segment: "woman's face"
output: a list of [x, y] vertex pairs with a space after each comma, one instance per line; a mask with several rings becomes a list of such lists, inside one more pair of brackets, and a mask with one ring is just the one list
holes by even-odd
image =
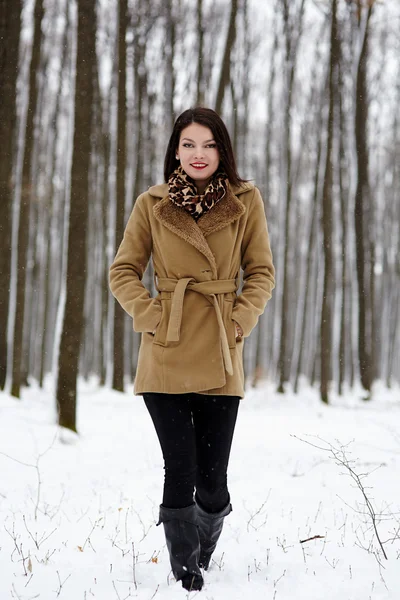
[[195, 182], [199, 193], [203, 193], [211, 178], [218, 168], [220, 160], [218, 149], [212, 133], [210, 129], [197, 123], [193, 123], [182, 130], [176, 154], [180, 161], [183, 169]]

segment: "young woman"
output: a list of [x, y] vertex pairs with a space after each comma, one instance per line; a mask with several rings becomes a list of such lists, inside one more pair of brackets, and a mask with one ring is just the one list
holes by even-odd
[[[225, 519], [232, 509], [227, 484], [227, 468], [239, 403], [245, 394], [242, 358], [243, 338], [249, 335], [263, 311], [274, 287], [274, 271], [263, 204], [258, 188], [239, 177], [228, 132], [220, 117], [211, 109], [195, 108], [183, 112], [176, 121], [167, 149], [164, 168], [165, 184], [153, 186], [137, 199], [116, 257], [110, 269], [110, 288], [119, 303], [132, 318], [135, 331], [142, 333], [134, 392], [143, 396], [161, 445], [165, 466], [164, 492], [158, 524], [163, 523], [173, 573], [186, 590], [201, 590], [203, 583], [202, 568], [207, 570]], [[158, 296], [153, 299], [141, 281], [150, 257], [153, 261]], [[239, 271], [242, 266], [244, 282], [241, 294], [237, 295]]]

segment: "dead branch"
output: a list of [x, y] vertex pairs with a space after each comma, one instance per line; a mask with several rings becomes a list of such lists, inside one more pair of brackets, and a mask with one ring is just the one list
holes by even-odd
[[302, 544], [307, 542], [310, 541], [317, 539], [324, 539], [325, 537], [326, 536], [319, 535], [315, 535], [313, 536], [303, 540], [300, 540], [301, 545]]
[[336, 464], [345, 468], [361, 493], [367, 508], [367, 513], [370, 516], [374, 532], [385, 559], [388, 560], [386, 553], [377, 528], [377, 514], [371, 501], [366, 492], [366, 487], [362, 481], [371, 473], [366, 473], [358, 474], [351, 465], [351, 463], [346, 454], [346, 449], [349, 444], [345, 445], [341, 445], [339, 449], [317, 436], [320, 441], [326, 445], [325, 447], [314, 444], [295, 435], [291, 436], [318, 449], [322, 450], [329, 453]]

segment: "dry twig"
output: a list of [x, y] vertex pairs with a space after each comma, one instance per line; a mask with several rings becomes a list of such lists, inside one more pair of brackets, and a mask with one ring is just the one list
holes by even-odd
[[295, 435], [293, 437], [311, 446], [329, 453], [335, 462], [337, 464], [347, 469], [348, 473], [360, 491], [363, 497], [367, 510], [367, 514], [369, 514], [374, 532], [385, 559], [388, 559], [377, 528], [377, 514], [371, 501], [366, 492], [366, 488], [362, 481], [371, 473], [364, 473], [360, 474], [356, 473], [349, 460], [346, 454], [346, 446], [341, 445], [339, 449], [318, 437], [316, 438], [327, 445], [326, 447], [314, 444]]

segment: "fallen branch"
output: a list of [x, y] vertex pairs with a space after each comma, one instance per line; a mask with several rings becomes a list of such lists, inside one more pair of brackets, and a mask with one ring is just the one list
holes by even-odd
[[326, 536], [319, 535], [315, 535], [313, 536], [303, 540], [300, 540], [301, 545], [302, 544], [307, 542], [310, 541], [317, 539], [324, 539], [325, 537]]

